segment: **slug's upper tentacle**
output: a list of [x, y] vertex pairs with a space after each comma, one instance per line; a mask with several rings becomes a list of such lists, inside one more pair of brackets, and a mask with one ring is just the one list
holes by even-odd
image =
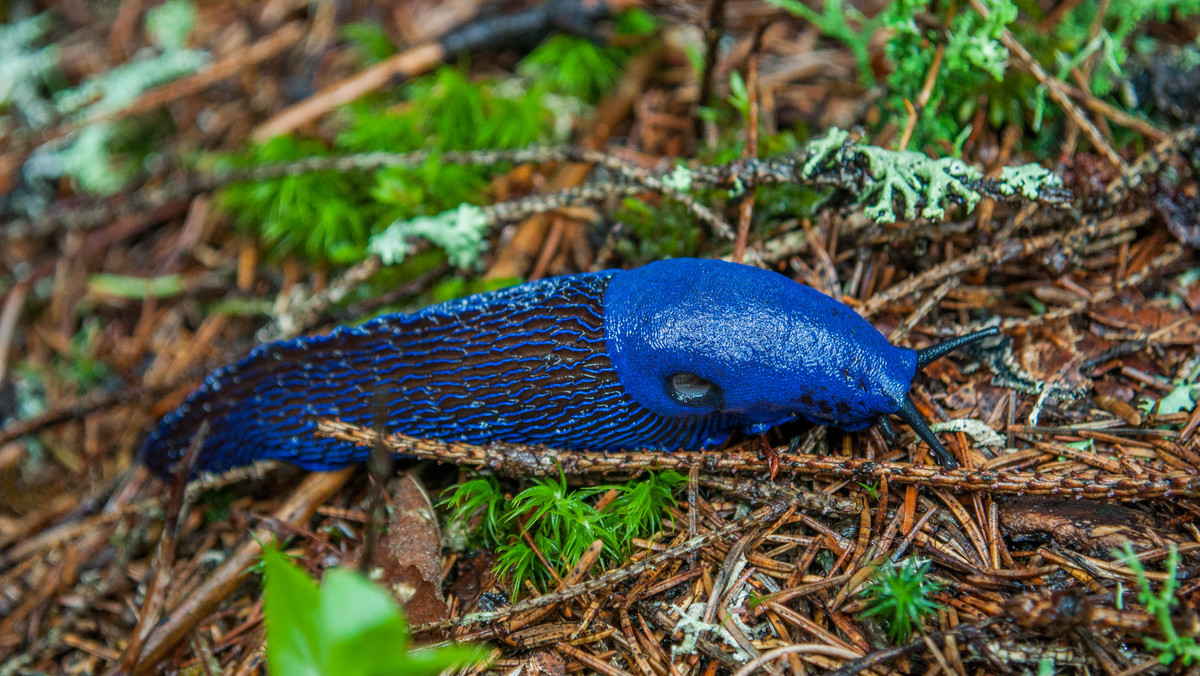
[[935, 360], [951, 352], [999, 333], [999, 327], [990, 327], [966, 335], [954, 338], [918, 351], [917, 368], [922, 369]]

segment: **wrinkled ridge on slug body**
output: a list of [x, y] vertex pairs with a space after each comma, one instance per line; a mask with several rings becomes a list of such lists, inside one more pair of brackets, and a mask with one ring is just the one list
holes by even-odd
[[211, 426], [196, 464], [197, 471], [219, 471], [264, 459], [284, 460], [314, 470], [334, 469], [366, 460], [371, 449], [314, 435], [318, 419], [329, 418], [371, 427], [375, 410], [385, 410], [384, 430], [419, 437], [481, 443], [492, 441], [549, 445], [562, 448], [605, 450], [640, 447], [669, 450], [714, 445], [726, 439], [733, 423], [721, 415], [663, 419], [639, 406], [624, 394], [604, 347], [603, 293], [614, 271], [549, 279], [448, 302], [413, 313], [384, 316], [358, 327], [336, 329], [330, 335], [260, 345], [242, 360], [213, 373], [177, 410], [166, 416], [145, 442], [142, 456], [150, 467], [163, 476], [181, 458], [200, 423], [207, 418]]
[[[856, 431], [892, 413], [902, 415], [948, 467], [955, 463], [917, 414], [907, 395], [920, 359], [915, 351], [890, 345], [880, 332], [845, 305], [774, 272], [721, 261], [676, 258], [631, 270], [580, 274], [543, 280], [445, 303], [410, 314], [389, 315], [355, 328], [340, 328], [323, 337], [301, 338], [259, 346], [241, 361], [218, 370], [157, 426], [143, 446], [142, 458], [163, 476], [179, 461], [203, 420], [211, 425], [194, 467], [198, 471], [220, 471], [262, 459], [284, 460], [310, 469], [333, 469], [366, 460], [370, 448], [314, 435], [319, 419], [331, 419], [415, 437], [480, 443], [511, 442], [578, 450], [695, 450], [720, 444], [737, 428], [756, 433], [797, 417]], [[921, 352], [922, 363], [945, 352], [937, 346]]]

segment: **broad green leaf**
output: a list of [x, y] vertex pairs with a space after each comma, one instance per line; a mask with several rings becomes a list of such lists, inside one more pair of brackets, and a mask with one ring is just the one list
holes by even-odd
[[1194, 384], [1184, 384], [1176, 387], [1161, 400], [1158, 411], [1159, 415], [1165, 415], [1187, 411], [1191, 411], [1196, 405], [1196, 392], [1200, 387]]
[[319, 626], [322, 639], [329, 647], [328, 673], [349, 676], [361, 675], [404, 674], [413, 673], [406, 667], [409, 636], [407, 626], [391, 596], [357, 572], [345, 569], [334, 569], [327, 572], [320, 593]]
[[273, 547], [268, 547], [263, 553], [265, 582], [264, 601], [264, 613], [267, 631], [267, 659], [271, 673], [295, 676], [323, 676], [326, 654], [321, 645], [317, 614], [319, 594], [316, 584], [299, 568], [287, 562], [285, 556]]

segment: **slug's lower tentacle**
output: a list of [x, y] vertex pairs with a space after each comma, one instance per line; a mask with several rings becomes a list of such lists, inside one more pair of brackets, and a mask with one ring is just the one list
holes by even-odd
[[952, 455], [941, 443], [920, 415], [910, 397], [906, 397], [896, 414], [910, 426], [919, 437], [929, 445], [935, 458], [941, 466], [947, 469], [953, 469], [959, 466], [958, 462]]
[[879, 416], [875, 421], [885, 441], [889, 444], [895, 443], [897, 436], [895, 431], [890, 422], [886, 416]]

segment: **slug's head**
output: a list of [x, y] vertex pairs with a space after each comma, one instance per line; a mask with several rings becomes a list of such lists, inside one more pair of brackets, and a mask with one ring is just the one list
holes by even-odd
[[960, 345], [957, 341], [921, 352], [892, 346], [881, 333], [846, 305], [776, 273], [747, 266], [711, 260], [674, 259], [615, 274], [605, 293], [605, 327], [608, 353], [625, 391], [635, 402], [660, 415], [678, 417], [721, 414], [738, 420], [751, 431], [760, 431], [799, 416], [849, 430], [865, 428], [885, 415], [900, 414], [931, 446], [943, 464], [954, 462], [920, 419], [909, 420], [916, 412], [907, 394], [918, 367]]

